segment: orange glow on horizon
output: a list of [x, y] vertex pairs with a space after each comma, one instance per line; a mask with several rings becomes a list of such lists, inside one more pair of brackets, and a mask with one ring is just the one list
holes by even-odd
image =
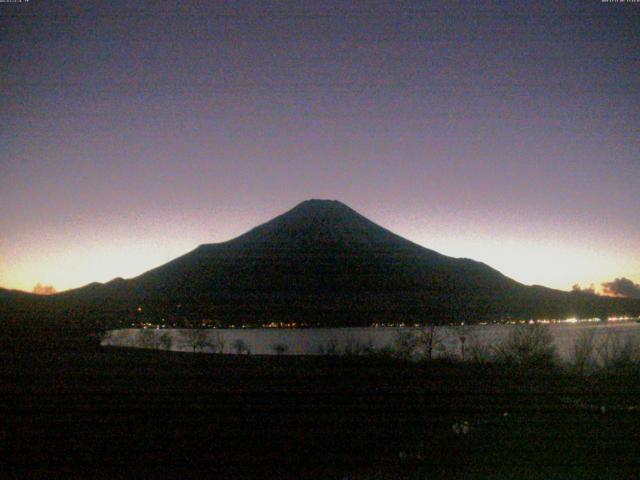
[[32, 255], [20, 262], [9, 263], [2, 273], [2, 287], [32, 292], [37, 284], [52, 286], [57, 292], [80, 287], [93, 282], [107, 282], [117, 277], [132, 278], [188, 252], [192, 248], [185, 248], [179, 245], [166, 245], [160, 248], [157, 242], [152, 246], [140, 242], [117, 248], [108, 247], [76, 248], [63, 253], [42, 251], [37, 255]]
[[[132, 219], [108, 230], [106, 224], [92, 230], [86, 225], [76, 226], [73, 231], [35, 235], [23, 241], [20, 246], [8, 244], [0, 252], [0, 287], [32, 292], [37, 283], [53, 286], [58, 292], [83, 286], [93, 282], [107, 282], [117, 277], [132, 278], [187, 253], [203, 243], [212, 243], [230, 240], [283, 212], [283, 207], [270, 212], [252, 213], [229, 212], [211, 219], [208, 223], [182, 217], [142, 222]], [[640, 259], [633, 261], [637, 256], [636, 249], [621, 238], [614, 249], [605, 240], [592, 237], [579, 237], [561, 230], [551, 233], [537, 225], [523, 224], [512, 226], [474, 223], [472, 219], [462, 218], [453, 223], [431, 221], [427, 223], [414, 218], [410, 223], [397, 220], [407, 217], [398, 213], [385, 217], [363, 209], [362, 214], [384, 227], [413, 242], [448, 256], [469, 258], [484, 263], [511, 278], [526, 285], [537, 285], [569, 291], [576, 282], [584, 289], [593, 283], [597, 293], [602, 293], [602, 284], [623, 276], [640, 284]]]
[[[602, 283], [623, 276], [639, 282], [627, 269], [628, 265], [623, 258], [560, 246], [544, 245], [534, 242], [485, 238], [438, 238], [433, 236], [427, 241], [414, 241], [449, 256], [470, 258], [484, 263], [519, 282], [529, 285], [535, 284], [567, 291], [576, 283], [585, 288], [594, 283], [596, 293], [603, 294]], [[153, 242], [133, 241], [129, 244], [120, 241], [118, 247], [98, 246], [88, 247], [78, 246], [65, 252], [44, 250], [21, 261], [7, 262], [0, 279], [2, 287], [32, 292], [37, 284], [52, 286], [58, 292], [83, 286], [92, 282], [107, 282], [117, 277], [132, 278], [163, 264], [194, 249], [197, 245], [179, 241], [168, 245], [158, 240]]]

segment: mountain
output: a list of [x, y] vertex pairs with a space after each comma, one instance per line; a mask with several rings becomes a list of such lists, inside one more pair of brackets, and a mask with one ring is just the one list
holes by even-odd
[[486, 265], [469, 259], [448, 257], [409, 241], [374, 223], [338, 201], [310, 200], [230, 241], [204, 245], [168, 263], [129, 280], [116, 279], [105, 284], [95, 284], [39, 299], [39, 305], [46, 305], [48, 317], [64, 315], [66, 320], [99, 326], [123, 326], [142, 321], [161, 321], [178, 324], [193, 324], [207, 320], [221, 325], [245, 323], [256, 325], [274, 322], [294, 322], [320, 326], [363, 326], [378, 323], [450, 322], [455, 321], [477, 322], [510, 318], [565, 318], [571, 316], [589, 317], [616, 314], [640, 314], [640, 301], [566, 292], [521, 284]]

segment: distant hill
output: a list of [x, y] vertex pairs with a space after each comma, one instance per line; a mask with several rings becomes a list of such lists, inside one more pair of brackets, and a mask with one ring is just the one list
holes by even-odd
[[[585, 293], [565, 292], [537, 286], [526, 286], [481, 263], [469, 259], [448, 257], [409, 241], [374, 223], [338, 201], [310, 200], [232, 240], [222, 243], [202, 245], [187, 254], [132, 279], [117, 279], [105, 284], [94, 283], [81, 288], [33, 300], [35, 311], [46, 305], [47, 317], [97, 326], [113, 327], [147, 320], [190, 325], [207, 319], [220, 325], [244, 323], [294, 322], [325, 326], [363, 326], [378, 322], [473, 322], [515, 318], [556, 318], [640, 314], [640, 301], [599, 296]], [[22, 299], [23, 315], [30, 301]]]

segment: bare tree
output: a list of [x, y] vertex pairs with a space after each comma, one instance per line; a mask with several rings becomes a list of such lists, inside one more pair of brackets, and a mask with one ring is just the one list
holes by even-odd
[[161, 343], [155, 329], [141, 329], [137, 334], [137, 343], [141, 348], [158, 350], [161, 346]]
[[441, 329], [435, 324], [425, 324], [418, 328], [405, 331], [401, 330], [397, 330], [395, 345], [396, 354], [402, 358], [412, 358], [422, 352], [424, 358], [432, 360], [434, 351], [443, 347], [444, 336]]
[[185, 347], [190, 348], [194, 352], [202, 351], [212, 346], [212, 342], [210, 341], [208, 333], [206, 330], [198, 329], [187, 329], [181, 331], [181, 345]]
[[417, 345], [423, 349], [425, 357], [430, 361], [433, 357], [434, 351], [443, 348], [444, 336], [442, 330], [434, 322], [429, 324], [425, 324], [417, 331]]
[[169, 332], [165, 332], [159, 337], [159, 341], [161, 345], [162, 349], [169, 351], [171, 348], [173, 344], [173, 339], [170, 334]]
[[214, 339], [210, 342], [209, 347], [216, 353], [223, 353], [226, 343], [224, 336], [220, 331], [216, 330], [214, 337]]
[[248, 354], [250, 353], [250, 349], [246, 343], [243, 339], [237, 339], [233, 342], [232, 347], [237, 354], [242, 354], [246, 352]]

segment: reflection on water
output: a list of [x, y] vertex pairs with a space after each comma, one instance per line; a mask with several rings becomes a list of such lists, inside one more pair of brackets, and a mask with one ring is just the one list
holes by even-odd
[[[304, 354], [311, 355], [335, 351], [356, 350], [368, 347], [379, 349], [387, 347], [395, 348], [400, 335], [411, 332], [417, 334], [420, 330], [412, 327], [397, 328], [391, 327], [369, 327], [365, 328], [334, 328], [284, 329], [268, 328], [246, 329], [209, 329], [200, 331], [202, 335], [187, 335], [183, 329], [133, 329], [111, 330], [104, 338], [101, 345], [143, 348], [169, 348], [175, 351], [202, 351], [230, 353], [247, 353], [268, 355], [277, 354]], [[626, 339], [631, 336], [640, 339], [640, 323], [633, 321], [606, 322], [573, 322], [553, 323], [546, 325], [553, 336], [560, 357], [567, 361], [572, 359], [576, 339], [585, 332], [593, 333], [595, 341]], [[509, 330], [516, 327], [506, 324], [437, 327], [438, 344], [434, 350], [434, 356], [461, 355], [463, 341], [466, 348], [497, 345], [507, 337]]]

